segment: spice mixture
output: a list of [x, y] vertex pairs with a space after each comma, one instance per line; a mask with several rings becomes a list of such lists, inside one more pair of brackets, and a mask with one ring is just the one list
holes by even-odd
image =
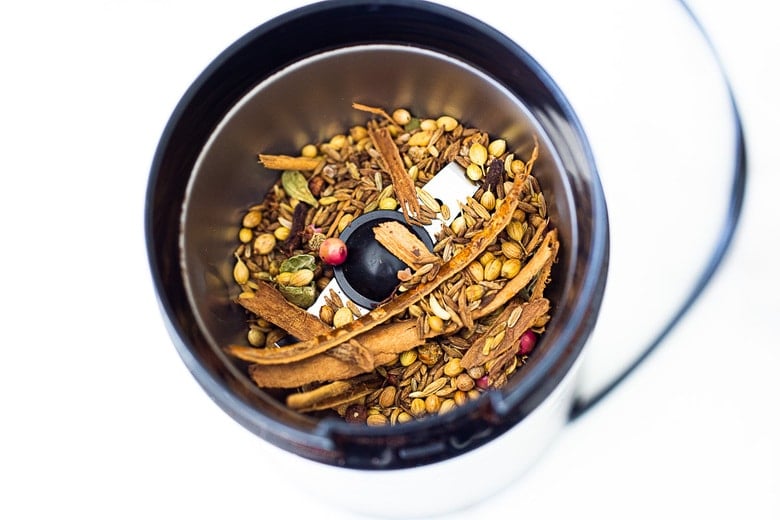
[[[246, 210], [238, 236], [233, 275], [241, 290], [236, 302], [248, 312], [247, 344], [226, 346], [227, 353], [248, 363], [249, 375], [260, 388], [282, 389], [287, 406], [302, 413], [336, 413], [348, 421], [376, 426], [396, 424], [452, 410], [492, 388], [501, 388], [525, 363], [550, 318], [550, 305], [544, 294], [559, 247], [556, 230], [550, 226], [545, 199], [532, 172], [539, 147], [519, 153], [508, 150], [506, 141], [450, 117], [418, 118], [402, 108], [388, 114], [383, 109], [356, 104], [352, 107], [367, 113], [367, 121], [325, 142], [305, 145], [298, 156], [258, 155], [264, 168], [283, 172], [262, 201]], [[374, 309], [362, 310], [327, 287], [333, 277], [333, 264], [343, 261], [344, 251], [338, 237], [356, 217], [378, 209], [400, 210], [409, 224], [427, 225], [438, 219], [447, 222], [435, 236], [433, 252], [421, 247], [418, 239], [401, 223], [387, 223], [374, 227], [375, 239], [409, 267], [398, 272], [396, 292]], [[474, 192], [453, 208], [443, 204], [424, 189], [427, 182], [452, 161], [458, 164], [474, 184]], [[322, 291], [325, 302], [315, 313], [308, 311]]]

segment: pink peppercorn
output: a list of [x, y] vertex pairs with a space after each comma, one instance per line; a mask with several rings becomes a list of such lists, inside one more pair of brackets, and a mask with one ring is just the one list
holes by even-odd
[[332, 237], [324, 240], [321, 244], [319, 250], [319, 256], [325, 263], [334, 266], [339, 265], [345, 261], [347, 257], [347, 248], [345, 243], [339, 238]]
[[537, 341], [537, 334], [531, 330], [526, 330], [521, 336], [519, 340], [520, 347], [519, 348], [519, 355], [527, 355], [531, 353], [535, 346]]

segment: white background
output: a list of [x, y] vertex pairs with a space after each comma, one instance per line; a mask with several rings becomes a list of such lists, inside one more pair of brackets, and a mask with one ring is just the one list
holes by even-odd
[[[300, 2], [94, 2], [26, 2], [0, 7], [0, 156], [3, 167], [0, 206], [3, 246], [0, 382], [0, 518], [266, 518], [272, 513], [346, 519], [344, 512], [314, 500], [268, 464], [261, 441], [233, 422], [206, 397], [179, 359], [164, 330], [148, 275], [142, 224], [147, 175], [156, 144], [172, 109], [191, 82], [221, 50], [258, 24]], [[521, 517], [528, 518], [780, 518], [780, 388], [778, 246], [779, 149], [777, 142], [780, 40], [776, 35], [777, 14], [769, 2], [694, 1], [690, 3], [714, 41], [734, 87], [746, 128], [750, 166], [746, 203], [733, 246], [708, 290], [656, 353], [603, 405], [565, 429], [539, 463], [523, 479], [489, 500], [451, 518]], [[527, 23], [556, 30], [553, 19], [524, 19], [523, 2], [517, 2], [512, 17], [502, 16], [503, 3], [452, 4], [508, 28], [516, 21], [519, 36]], [[476, 467], [462, 480], [490, 478], [490, 469]], [[675, 32], [658, 26], [656, 36], [669, 42]], [[420, 482], [420, 494], [436, 482]], [[562, 36], [560, 45], [577, 45]], [[385, 500], [397, 499], [389, 489]]]

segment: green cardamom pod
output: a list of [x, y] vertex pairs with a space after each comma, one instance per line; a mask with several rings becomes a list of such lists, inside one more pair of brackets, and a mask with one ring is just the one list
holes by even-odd
[[303, 308], [308, 308], [316, 301], [316, 290], [313, 283], [304, 287], [286, 286], [278, 286], [279, 291], [281, 292], [285, 299], [297, 306]]
[[308, 181], [304, 175], [299, 171], [295, 170], [287, 170], [282, 173], [281, 179], [284, 191], [291, 197], [315, 207], [319, 205], [317, 200], [311, 192], [308, 186]]
[[306, 254], [298, 254], [300, 255], [295, 255], [283, 261], [279, 268], [279, 272], [295, 272], [302, 269], [308, 269], [314, 271], [316, 267], [314, 255]]

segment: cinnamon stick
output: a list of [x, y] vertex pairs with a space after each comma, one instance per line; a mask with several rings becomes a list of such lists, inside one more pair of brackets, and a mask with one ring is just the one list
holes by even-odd
[[509, 305], [501, 312], [494, 322], [493, 326], [477, 338], [461, 360], [461, 366], [467, 369], [482, 365], [489, 360], [498, 358], [510, 349], [519, 349], [518, 341], [523, 332], [530, 328], [538, 318], [547, 313], [549, 309], [549, 301], [544, 298], [540, 298], [520, 305], [522, 312], [513, 326], [506, 325], [506, 332], [501, 342], [486, 351], [485, 346], [488, 339], [496, 337], [497, 328], [508, 321], [516, 306]]
[[307, 407], [319, 401], [341, 394], [346, 391], [351, 389], [352, 385], [348, 382], [344, 381], [337, 381], [335, 382], [321, 386], [309, 392], [298, 394], [291, 394], [287, 399], [287, 405], [294, 409], [299, 409]]
[[[248, 371], [250, 376], [259, 388], [281, 388], [286, 389], [297, 388], [308, 384], [348, 379], [364, 373], [359, 367], [345, 361], [325, 355], [320, 355], [297, 363], [282, 365], [260, 365], [254, 364], [249, 366]], [[396, 355], [373, 356], [379, 366], [390, 363], [395, 359]]]
[[262, 165], [267, 168], [273, 170], [299, 170], [310, 171], [315, 170], [322, 160], [321, 158], [295, 157], [284, 155], [278, 155], [258, 154], [258, 158]]
[[380, 383], [378, 378], [370, 376], [357, 378], [347, 381], [338, 381], [305, 391], [288, 395], [286, 402], [289, 407], [302, 413], [320, 410], [331, 409], [343, 404], [348, 404], [374, 391]]
[[[241, 297], [236, 301], [247, 310], [283, 329], [297, 338], [310, 338], [319, 334], [326, 334], [332, 329], [323, 321], [286, 300], [282, 294], [269, 283], [259, 281], [253, 297]], [[230, 353], [231, 347], [226, 350]]]
[[406, 170], [398, 149], [389, 131], [385, 126], [378, 128], [369, 128], [368, 133], [376, 151], [380, 154], [385, 169], [391, 178], [399, 204], [407, 222], [413, 223], [420, 214], [420, 204], [414, 182]]
[[[550, 280], [550, 276], [553, 263], [557, 260], [557, 256], [559, 248], [559, 241], [553, 237], [549, 245], [551, 252], [548, 259], [541, 268], [539, 273], [531, 295], [531, 299], [540, 298]], [[544, 241], [542, 245], [544, 246]]]
[[335, 381], [307, 391], [288, 395], [286, 402], [289, 407], [303, 413], [313, 411], [329, 409], [339, 405], [348, 403], [366, 395], [374, 390], [377, 384], [376, 378], [370, 377], [349, 381]]
[[[282, 388], [295, 388], [306, 384], [347, 379], [365, 372], [361, 367], [347, 360], [324, 353], [294, 363], [271, 365], [254, 364], [249, 367], [249, 374], [259, 387]], [[359, 336], [361, 343], [373, 356], [374, 368], [393, 362], [399, 354], [425, 342], [426, 338], [419, 338], [415, 319], [381, 325]], [[258, 349], [247, 348], [247, 353], [258, 352]], [[429, 333], [428, 337], [432, 337], [437, 333]], [[244, 359], [251, 362], [253, 359]]]
[[558, 249], [557, 230], [553, 229], [547, 233], [540, 246], [531, 258], [521, 269], [515, 277], [511, 279], [502, 287], [491, 301], [484, 306], [477, 309], [474, 314], [476, 318], [487, 316], [499, 308], [511, 299], [531, 281], [534, 277], [538, 275], [545, 265], [553, 261]]
[[385, 110], [379, 107], [374, 107], [355, 102], [352, 103], [352, 108], [366, 112], [383, 117], [392, 124], [396, 125], [395, 121], [392, 118]]
[[375, 239], [396, 257], [412, 268], [417, 269], [426, 264], [441, 262], [441, 258], [429, 251], [424, 243], [402, 223], [395, 221], [387, 221], [379, 224], [373, 228], [374, 235]]
[[528, 253], [533, 252], [534, 250], [539, 244], [543, 236], [545, 235], [549, 221], [550, 220], [545, 220], [539, 225], [538, 225], [534, 234], [526, 246]]
[[329, 350], [325, 354], [331, 357], [339, 359], [359, 369], [360, 373], [369, 372], [376, 366], [373, 353], [361, 344], [354, 338], [347, 343], [340, 345]]

